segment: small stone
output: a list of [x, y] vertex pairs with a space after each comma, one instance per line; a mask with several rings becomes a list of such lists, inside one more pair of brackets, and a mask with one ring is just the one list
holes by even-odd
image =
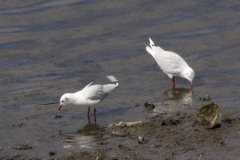
[[20, 146], [13, 147], [13, 149], [22, 150], [32, 149], [32, 147], [30, 147], [27, 145], [18, 145]]
[[143, 144], [144, 142], [144, 138], [140, 136], [138, 138], [138, 143]]
[[107, 127], [110, 128], [111, 128], [115, 126], [114, 124], [111, 124]]
[[17, 124], [19, 125], [17, 126], [21, 127], [23, 124], [23, 122], [21, 122]]
[[207, 102], [208, 101], [210, 100], [210, 96], [208, 94], [206, 97]]
[[54, 138], [56, 136], [52, 135], [49, 135], [48, 138]]
[[50, 157], [51, 156], [55, 155], [55, 152], [51, 152], [53, 151], [49, 152]]
[[155, 105], [148, 102], [145, 102], [145, 108], [148, 110], [153, 110], [155, 107]]
[[117, 123], [116, 126], [118, 126], [118, 127], [123, 125], [125, 123], [121, 121], [120, 123], [119, 121], [118, 125]]
[[121, 149], [122, 147], [123, 149], [123, 145], [120, 144], [118, 147]]
[[112, 131], [111, 134], [113, 136], [125, 137], [126, 135], [126, 134], [118, 132], [119, 131]]
[[126, 125], [126, 127], [132, 127], [134, 124], [134, 122], [127, 122]]
[[167, 126], [168, 124], [167, 123], [163, 121], [161, 124], [163, 126]]
[[66, 149], [72, 149], [74, 147], [71, 145], [64, 145], [63, 148]]
[[61, 118], [63, 116], [59, 115], [55, 115], [55, 119]]

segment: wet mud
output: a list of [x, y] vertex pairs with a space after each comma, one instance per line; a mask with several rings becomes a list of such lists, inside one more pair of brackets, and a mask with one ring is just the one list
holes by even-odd
[[[236, 0], [228, 1], [172, 1], [136, 0], [122, 1], [54, 0], [49, 1], [41, 0], [34, 1], [26, 0], [24, 1], [2, 1], [0, 7], [0, 49], [1, 53], [0, 64], [0, 82], [1, 86], [0, 95], [0, 159], [100, 159], [233, 159], [238, 159], [240, 155], [239, 111], [240, 101], [239, 83], [240, 75], [239, 51], [240, 17], [239, 7], [240, 3]], [[105, 99], [94, 107], [98, 110], [95, 122], [92, 107], [90, 113], [90, 121], [86, 116], [87, 108], [69, 105], [58, 111], [58, 101], [62, 94], [70, 92], [76, 92], [91, 82], [95, 84], [105, 84], [110, 83], [105, 76], [114, 75], [119, 81], [119, 86]], [[146, 51], [143, 43], [148, 44], [148, 37], [165, 50], [174, 51], [184, 58], [189, 65], [195, 70], [195, 76], [192, 91], [187, 80], [176, 77], [176, 88], [172, 88], [170, 79], [160, 69], [156, 62]], [[193, 126], [195, 114], [200, 108], [213, 102], [219, 106], [221, 115], [221, 126], [211, 129], [207, 129], [203, 126]]]
[[[239, 132], [240, 118], [230, 118], [232, 113], [223, 112], [222, 126], [214, 129], [199, 128], [193, 127], [193, 123], [194, 115], [189, 113], [180, 112], [176, 112], [169, 115], [165, 114], [157, 114], [156, 116], [148, 117], [145, 122], [132, 122], [132, 125], [127, 125], [123, 122], [112, 124], [105, 128], [101, 128], [95, 124], [89, 124], [77, 132], [80, 133], [90, 133], [101, 140], [98, 142], [98, 146], [102, 146], [92, 150], [82, 150], [67, 156], [52, 158], [57, 160], [66, 159], [84, 159], [88, 160], [93, 159], [104, 159], [108, 160], [117, 159], [121, 160], [128, 159], [160, 159], [185, 159], [233, 159], [239, 156], [238, 147], [232, 146], [231, 143], [235, 142], [236, 145], [239, 141], [240, 132]], [[25, 145], [13, 147], [13, 149], [32, 149]], [[7, 159], [13, 160], [16, 159], [25, 159], [26, 157], [19, 155]], [[115, 141], [104, 140], [108, 135], [111, 139], [115, 139]], [[49, 152], [49, 159], [56, 154], [53, 152]], [[27, 157], [27, 159], [39, 159], [37, 158], [33, 158]], [[68, 139], [63, 137], [63, 139]]]

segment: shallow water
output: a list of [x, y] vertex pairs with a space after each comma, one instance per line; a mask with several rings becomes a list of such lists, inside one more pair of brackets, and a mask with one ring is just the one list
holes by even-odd
[[[44, 103], [59, 101], [60, 96], [67, 92], [74, 92], [81, 89], [90, 82], [105, 84], [109, 82], [106, 76], [113, 74], [119, 81], [119, 86], [103, 101], [97, 105], [97, 123], [99, 128], [107, 127], [111, 122], [143, 120], [155, 113], [146, 113], [142, 105], [147, 101], [157, 104], [156, 112], [184, 110], [192, 112], [209, 102], [202, 102], [199, 98], [208, 95], [219, 104], [221, 110], [234, 111], [239, 117], [238, 108], [240, 103], [238, 87], [240, 86], [239, 42], [240, 24], [239, 2], [234, 0], [230, 3], [222, 1], [208, 1], [194, 2], [184, 1], [180, 4], [176, 1], [140, 1], [134, 0], [126, 2], [72, 0], [68, 1], [48, 1], [42, 0], [25, 2], [11, 1], [1, 2], [0, 17], [0, 46], [1, 56], [0, 63], [1, 87], [0, 96], [1, 108], [0, 132], [1, 140], [0, 147], [5, 148], [0, 152], [2, 157], [19, 154], [49, 158], [49, 151], [54, 151], [57, 156], [67, 155], [81, 148], [87, 148], [96, 147], [99, 141], [115, 141], [106, 134], [102, 139], [96, 139], [97, 132], [77, 132], [89, 124], [86, 116], [87, 108], [72, 106], [67, 106], [58, 112], [58, 104], [46, 105], [36, 105]], [[148, 37], [152, 38], [155, 43], [164, 49], [173, 51], [182, 56], [195, 71], [194, 88], [194, 96], [186, 102], [184, 96], [172, 99], [165, 95], [171, 91], [171, 81], [160, 69], [154, 60], [145, 50], [143, 43], [149, 44]], [[25, 151], [8, 149], [19, 144], [27, 144], [35, 148]], [[176, 78], [177, 88], [189, 88], [189, 82], [181, 78]], [[63, 147], [67, 145], [72, 145], [71, 150]], [[16, 124], [23, 122], [21, 128]], [[57, 114], [62, 118], [54, 119]], [[142, 107], [134, 107], [139, 103]], [[165, 106], [173, 106], [170, 110]], [[93, 118], [91, 114], [91, 120], [94, 125]], [[52, 134], [55, 138], [49, 138]]]

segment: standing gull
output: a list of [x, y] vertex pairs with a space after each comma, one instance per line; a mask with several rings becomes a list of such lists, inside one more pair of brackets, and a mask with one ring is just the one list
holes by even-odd
[[[89, 120], [89, 118], [90, 106], [94, 105], [100, 102], [105, 98], [107, 97], [107, 95], [111, 93], [111, 91], [115, 89], [118, 85], [118, 81], [115, 77], [111, 75], [106, 77], [114, 84], [98, 85], [100, 84], [91, 85], [93, 82], [90, 83], [81, 90], [77, 92], [73, 93], [66, 93], [61, 96], [60, 101], [59, 110], [64, 106], [68, 104], [71, 104], [81, 106], [88, 106], [88, 111], [87, 115]], [[94, 106], [94, 117], [96, 121], [96, 110]]]
[[189, 67], [189, 66], [184, 60], [184, 59], [177, 54], [173, 52], [164, 50], [158, 46], [155, 46], [153, 41], [149, 38], [150, 44], [150, 46], [146, 46], [146, 50], [151, 54], [158, 64], [163, 71], [165, 73], [171, 78], [173, 87], [175, 87], [175, 76], [178, 76], [186, 79], [190, 81], [191, 89], [193, 85], [193, 81], [195, 74], [193, 69]]

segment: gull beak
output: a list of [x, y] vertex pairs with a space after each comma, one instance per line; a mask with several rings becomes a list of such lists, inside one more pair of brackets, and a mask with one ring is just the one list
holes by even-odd
[[59, 106], [59, 109], [60, 111], [63, 105], [62, 104]]

